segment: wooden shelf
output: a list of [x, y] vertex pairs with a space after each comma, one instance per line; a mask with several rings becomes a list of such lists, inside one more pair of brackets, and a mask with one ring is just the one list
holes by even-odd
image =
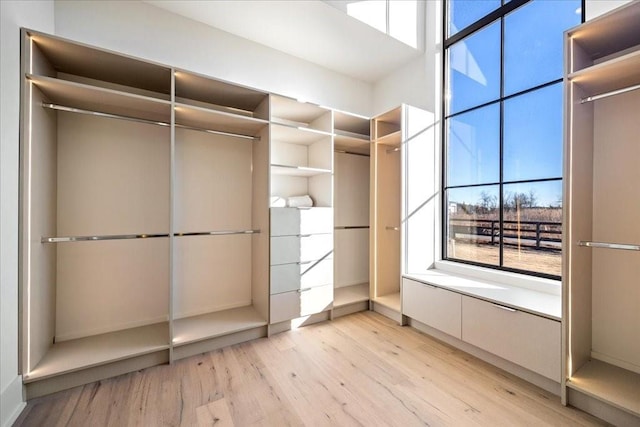
[[370, 139], [370, 119], [366, 117], [338, 111], [334, 111], [334, 130], [336, 133], [360, 135], [368, 140]]
[[639, 44], [638, 22], [640, 22], [640, 7], [632, 2], [619, 8], [612, 12], [600, 16], [568, 32], [568, 37], [572, 39], [586, 55], [593, 59], [605, 57], [613, 53], [622, 51]]
[[364, 283], [348, 286], [334, 288], [334, 308], [336, 308], [364, 301], [368, 301], [370, 299], [369, 292], [369, 283]]
[[620, 89], [634, 85], [640, 84], [640, 46], [638, 49], [621, 56], [583, 69], [573, 73], [569, 74], [568, 78], [572, 83], [579, 84], [585, 91], [591, 95], [595, 95], [606, 92]]
[[359, 134], [336, 130], [334, 137], [334, 148], [337, 150], [342, 150], [365, 154], [369, 154], [371, 142], [368, 135]]
[[303, 128], [282, 124], [273, 124], [271, 127], [271, 139], [274, 141], [304, 145], [310, 145], [327, 138], [331, 137], [331, 133], [308, 128]]
[[170, 111], [171, 103], [166, 100], [118, 91], [50, 77], [34, 75], [26, 76], [34, 85], [40, 89], [49, 101], [67, 107], [75, 108], [110, 114], [122, 115], [134, 118], [170, 123]]
[[401, 303], [400, 292], [395, 292], [397, 293], [393, 293], [376, 297], [374, 298], [374, 302], [390, 309], [399, 313], [401, 312]]
[[175, 106], [176, 117], [176, 124], [225, 132], [236, 133], [247, 136], [255, 136], [269, 123], [266, 120], [243, 116], [206, 108], [180, 103]]
[[567, 382], [567, 386], [637, 416], [640, 416], [640, 374], [594, 359], [581, 367]]
[[385, 145], [391, 147], [399, 147], [401, 143], [401, 132], [399, 129], [398, 131], [385, 135], [377, 139], [375, 142], [380, 145]]
[[278, 123], [287, 123], [292, 125], [297, 124], [297, 125], [327, 131], [329, 127], [325, 129], [313, 125], [314, 122], [330, 112], [330, 111], [322, 107], [308, 103], [302, 102], [292, 99], [279, 96], [272, 96], [271, 109], [271, 121]]
[[298, 166], [292, 166], [271, 164], [271, 170], [272, 174], [277, 175], [291, 176], [306, 177], [310, 177], [323, 174], [330, 174], [332, 170], [326, 169], [314, 168]]
[[171, 68], [156, 64], [74, 42], [70, 42], [63, 39], [29, 30], [28, 34], [35, 45], [44, 52], [53, 69], [60, 73], [82, 76], [103, 81], [165, 94], [169, 94], [171, 90]]
[[193, 73], [180, 70], [175, 70], [176, 88], [176, 96], [180, 98], [197, 101], [220, 106], [224, 106], [229, 109], [236, 109], [238, 115], [242, 115], [267, 119], [266, 114], [256, 113], [262, 103], [266, 101], [267, 97], [266, 93], [245, 87], [213, 79]]
[[129, 329], [72, 340], [55, 343], [32, 371], [24, 375], [24, 382], [27, 383], [51, 377], [133, 357], [168, 349], [169, 333], [168, 323], [159, 323], [146, 326]]
[[267, 325], [267, 320], [260, 316], [253, 306], [245, 306], [237, 308], [180, 319], [174, 320], [174, 330], [173, 345], [178, 346], [247, 330]]

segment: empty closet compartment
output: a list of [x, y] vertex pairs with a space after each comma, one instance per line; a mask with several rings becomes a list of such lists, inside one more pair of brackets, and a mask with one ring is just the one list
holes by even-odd
[[[50, 379], [82, 369], [108, 364], [112, 372], [122, 372], [168, 359], [170, 184], [170, 111], [170, 69], [24, 30], [23, 56], [24, 90], [23, 132], [21, 136], [22, 246], [21, 261], [23, 316], [22, 372], [25, 384]], [[30, 398], [47, 389], [48, 385], [41, 381], [37, 387], [26, 387]], [[72, 385], [78, 383], [77, 376], [59, 380]], [[132, 76], [121, 72], [123, 68], [133, 70]], [[135, 359], [125, 368], [125, 359]]]
[[259, 92], [180, 71], [176, 75], [176, 115], [173, 206], [174, 264], [172, 295], [172, 306], [174, 358], [186, 357], [217, 346], [214, 340], [225, 335], [245, 333], [263, 337], [268, 315], [268, 258], [269, 244], [268, 201], [268, 159], [269, 145], [268, 122], [268, 95]]
[[334, 239], [334, 257], [335, 267], [334, 290], [334, 309], [350, 306], [340, 311], [346, 313], [360, 309], [367, 309], [370, 297], [369, 274], [370, 265], [369, 261], [370, 251], [369, 241], [370, 191], [370, 119], [341, 112], [334, 112], [334, 220], [335, 224]]
[[568, 206], [565, 210], [567, 241], [565, 269], [563, 276], [567, 278], [567, 372], [568, 400], [571, 404], [574, 391], [590, 396], [637, 417], [640, 413], [640, 288], [637, 281], [640, 276], [640, 228], [636, 225], [640, 214], [639, 161], [640, 155], [638, 112], [640, 108], [640, 34], [636, 28], [640, 15], [640, 3], [632, 3], [612, 13], [604, 15], [567, 33], [567, 53], [574, 59], [568, 66], [567, 116], [570, 120], [566, 143], [565, 192]]
[[377, 305], [397, 319], [401, 310], [400, 288], [401, 232], [402, 175], [402, 106], [373, 118], [372, 123], [373, 139], [372, 143], [371, 202], [372, 207], [371, 226], [371, 290], [375, 309]]

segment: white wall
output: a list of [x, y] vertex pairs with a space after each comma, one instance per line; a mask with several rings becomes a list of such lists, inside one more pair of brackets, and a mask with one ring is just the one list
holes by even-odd
[[372, 100], [372, 85], [346, 76], [278, 51], [139, 1], [62, 1], [55, 1], [55, 30], [57, 35], [105, 48], [256, 88], [309, 101], [322, 105], [369, 116]]
[[587, 21], [592, 19], [603, 14], [612, 10], [626, 3], [628, 3], [632, 0], [586, 0], [586, 6], [585, 17]]
[[20, 27], [30, 27], [49, 32], [54, 30], [54, 10], [53, 1], [15, 1], [1, 0], [0, 5], [1, 28], [0, 47], [0, 93], [2, 93], [0, 115], [0, 285], [0, 426], [8, 426], [13, 422], [24, 406], [22, 392], [22, 382], [18, 372], [18, 193], [20, 78], [19, 74], [20, 62]]

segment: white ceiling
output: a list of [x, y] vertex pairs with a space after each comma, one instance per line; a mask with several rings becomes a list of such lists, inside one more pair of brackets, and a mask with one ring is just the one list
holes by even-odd
[[278, 50], [335, 71], [369, 83], [376, 82], [399, 67], [419, 56], [420, 52], [353, 18], [320, 0], [246, 0], [242, 1], [226, 0], [207, 1], [173, 0], [148, 0], [147, 3]]

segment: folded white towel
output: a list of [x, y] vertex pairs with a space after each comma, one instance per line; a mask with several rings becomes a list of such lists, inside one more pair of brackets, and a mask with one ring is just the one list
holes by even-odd
[[284, 198], [277, 196], [273, 196], [271, 197], [270, 206], [273, 207], [286, 207], [287, 203], [287, 200]]
[[288, 197], [287, 203], [288, 207], [298, 208], [311, 207], [313, 206], [313, 201], [309, 195], [306, 195], [302, 196]]

